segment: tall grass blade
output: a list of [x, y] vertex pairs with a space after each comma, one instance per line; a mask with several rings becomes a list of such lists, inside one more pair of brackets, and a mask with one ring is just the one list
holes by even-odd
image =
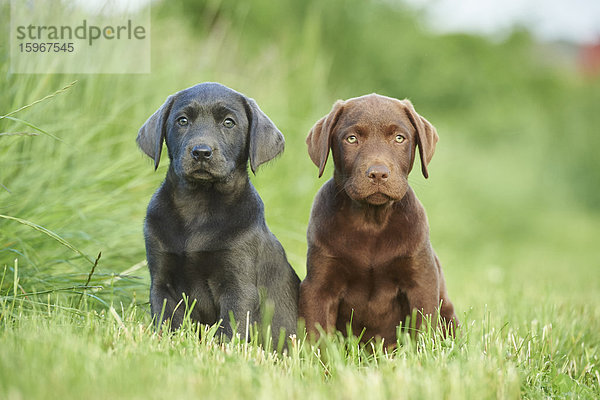
[[[7, 119], [24, 124], [52, 138], [61, 142], [63, 142], [63, 140], [56, 136], [31, 123], [21, 119], [9, 116], [5, 116], [1, 118], [3, 118]], [[28, 136], [33, 136], [36, 134], [31, 134]]]
[[80, 250], [75, 247], [67, 241], [57, 234], [45, 228], [30, 221], [15, 217], [0, 214], [0, 218], [16, 221], [17, 222], [30, 227], [36, 230], [45, 234], [71, 250], [78, 254], [86, 260], [93, 266], [96, 262], [87, 255]]
[[69, 84], [53, 93], [35, 101], [10, 112], [3, 116], [0, 116], [0, 120], [8, 117], [29, 108], [39, 103], [49, 99], [68, 90], [75, 85], [78, 81], [76, 80]]
[[[102, 253], [100, 251], [92, 267], [85, 284], [84, 287], [88, 286], [96, 268], [99, 260], [101, 257]], [[85, 292], [85, 288], [84, 290], [79, 297], [77, 308], [79, 308], [81, 304]]]

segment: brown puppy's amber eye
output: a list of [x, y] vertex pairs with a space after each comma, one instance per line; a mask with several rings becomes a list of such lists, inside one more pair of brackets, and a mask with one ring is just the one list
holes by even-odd
[[181, 126], [186, 126], [188, 123], [188, 119], [185, 117], [181, 117], [177, 119], [177, 123]]
[[353, 144], [357, 142], [357, 137], [353, 135], [346, 137], [346, 141], [351, 144]]
[[404, 136], [400, 135], [396, 135], [395, 137], [395, 141], [398, 143], [400, 143], [404, 142], [405, 138]]

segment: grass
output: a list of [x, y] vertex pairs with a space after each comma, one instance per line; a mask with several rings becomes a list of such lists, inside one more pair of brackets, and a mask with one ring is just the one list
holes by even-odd
[[[0, 119], [0, 144], [0, 324], [0, 398], [182, 398], [186, 397], [337, 398], [598, 398], [600, 394], [600, 304], [598, 294], [600, 271], [596, 248], [600, 234], [597, 141], [599, 83], [578, 77], [574, 72], [539, 65], [533, 56], [537, 47], [522, 32], [497, 45], [472, 36], [433, 36], [421, 30], [414, 16], [376, 2], [248, 2], [241, 5], [225, 0], [154, 8], [152, 26], [152, 75], [7, 75], [6, 43], [0, 40], [0, 115], [12, 117]], [[168, 95], [201, 81], [220, 81], [253, 97], [286, 135], [286, 152], [252, 178], [265, 203], [268, 224], [284, 246], [298, 275], [305, 276], [306, 228], [312, 198], [322, 183], [306, 153], [304, 137], [314, 122], [329, 110], [334, 100], [375, 91], [400, 98], [407, 97], [437, 128], [441, 137], [426, 180], [414, 173], [409, 180], [428, 212], [433, 244], [442, 261], [449, 290], [464, 327], [456, 340], [440, 340], [427, 333], [413, 340], [401, 334], [395, 351], [359, 347], [354, 339], [331, 338], [316, 348], [298, 336], [288, 356], [277, 356], [252, 342], [219, 343], [207, 327], [199, 341], [195, 326], [160, 336], [152, 330], [148, 304], [149, 277], [144, 262], [142, 227], [146, 204], [166, 173], [168, 162], [165, 156], [157, 173], [135, 144], [136, 131]], [[399, 20], [403, 34], [393, 51], [377, 37], [395, 37]], [[376, 20], [379, 31], [367, 30]], [[9, 13], [0, 13], [3, 27]]]
[[146, 317], [135, 304], [117, 311], [112, 308], [100, 312], [52, 307], [52, 299], [41, 298], [35, 314], [21, 309], [18, 301], [13, 310], [16, 318], [3, 322], [1, 330], [3, 348], [0, 357], [3, 372], [0, 387], [7, 398], [47, 398], [48, 391], [59, 398], [76, 398], [84, 395], [90, 398], [154, 398], [200, 396], [208, 397], [323, 398], [470, 398], [563, 397], [595, 398], [598, 386], [597, 353], [588, 346], [598, 328], [597, 323], [587, 324], [589, 320], [598, 321], [598, 312], [590, 313], [590, 309], [561, 310], [565, 305], [552, 306], [541, 304], [532, 310], [539, 317], [534, 320], [518, 319], [514, 324], [512, 315], [489, 309], [482, 315], [467, 315], [462, 338], [444, 341], [425, 334], [414, 340], [402, 335], [399, 339], [402, 345], [392, 352], [385, 352], [380, 347], [362, 349], [351, 339], [331, 338], [318, 349], [311, 346], [301, 338], [295, 340], [288, 356], [279, 356], [239, 340], [225, 344], [220, 343], [209, 333], [203, 332], [203, 340], [198, 340], [197, 331], [190, 327], [171, 334], [157, 335]]

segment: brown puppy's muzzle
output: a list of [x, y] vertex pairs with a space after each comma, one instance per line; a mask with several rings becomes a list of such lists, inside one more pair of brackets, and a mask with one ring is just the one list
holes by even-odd
[[383, 164], [374, 164], [367, 169], [366, 176], [371, 183], [371, 187], [375, 192], [365, 197], [366, 202], [373, 205], [382, 205], [392, 200], [393, 200], [392, 191], [386, 184], [391, 173], [387, 165]]
[[345, 192], [355, 201], [367, 203], [373, 205], [382, 205], [392, 201], [400, 200], [406, 192], [407, 188], [406, 180], [399, 167], [391, 163], [380, 160], [365, 162], [357, 162], [357, 165], [350, 166], [351, 173], [347, 178], [344, 184]]
[[389, 168], [383, 164], [375, 164], [367, 169], [366, 175], [370, 179], [372, 183], [377, 184], [385, 183], [388, 179], [390, 172]]

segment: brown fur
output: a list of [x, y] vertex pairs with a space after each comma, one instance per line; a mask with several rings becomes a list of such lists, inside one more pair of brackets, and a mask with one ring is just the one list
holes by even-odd
[[[315, 197], [308, 229], [307, 277], [301, 284], [299, 312], [309, 331], [314, 332], [317, 324], [330, 332], [334, 329], [344, 332], [350, 320], [354, 335], [364, 331], [363, 340], [379, 336], [389, 343], [396, 343], [396, 327], [417, 310], [416, 326], [420, 328], [422, 315], [441, 315], [443, 329], [457, 321], [452, 304], [449, 299], [440, 263], [430, 243], [428, 223], [425, 210], [408, 184], [407, 177], [411, 170], [418, 149], [423, 176], [428, 177], [427, 166], [434, 153], [438, 136], [434, 127], [416, 112], [410, 102], [373, 94], [335, 103], [331, 112], [316, 123], [307, 137], [309, 155], [322, 175], [330, 149], [335, 166], [334, 177], [325, 183]], [[348, 136], [354, 136], [357, 142], [349, 143]]]

